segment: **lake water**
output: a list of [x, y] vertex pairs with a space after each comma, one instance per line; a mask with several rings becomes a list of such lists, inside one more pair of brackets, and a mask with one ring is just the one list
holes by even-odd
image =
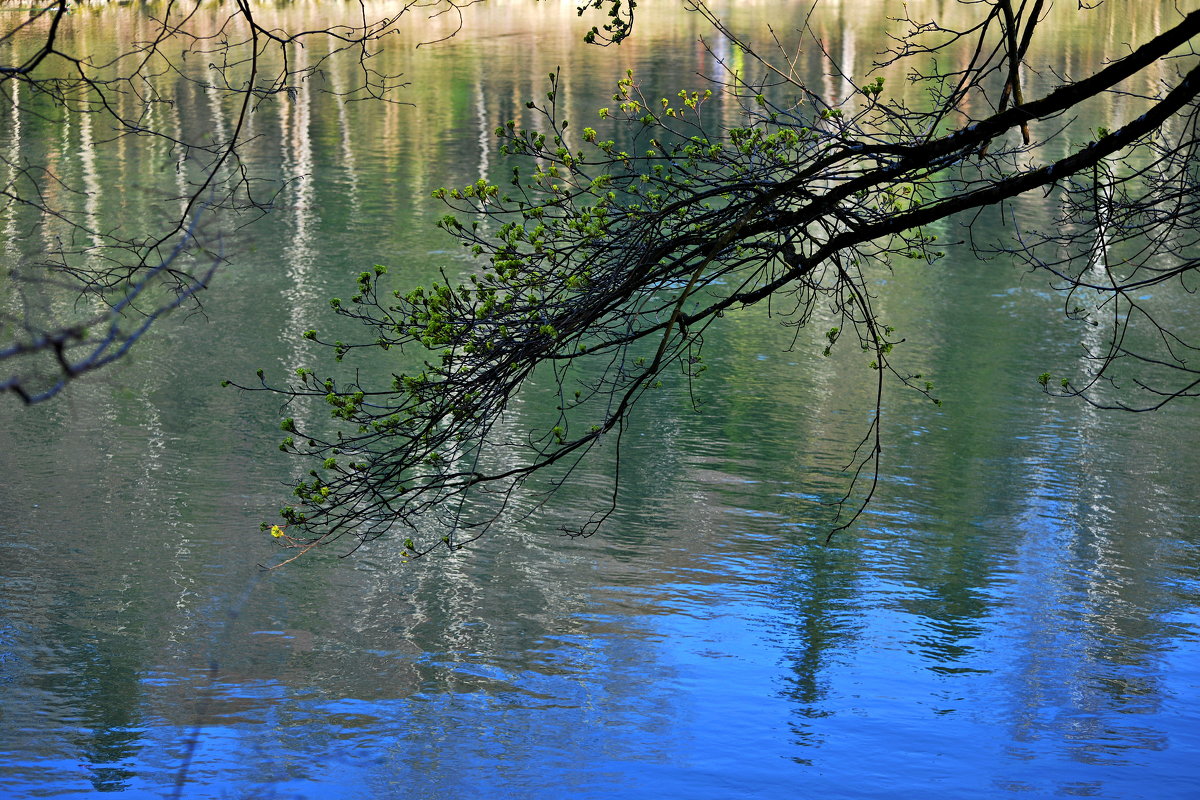
[[[703, 22], [663, 3], [646, 10], [634, 37], [618, 49], [584, 48], [574, 5], [493, 1], [471, 8], [459, 38], [414, 49], [437, 23], [403, 34], [384, 58], [410, 81], [406, 106], [340, 105], [308, 83], [293, 100], [268, 102], [255, 113], [252, 163], [294, 181], [273, 213], [223, 240], [228, 263], [197, 312], [169, 316], [121, 365], [76, 384], [54, 402], [26, 410], [8, 397], [0, 409], [0, 797], [70, 797], [99, 792], [196, 798], [595, 798], [992, 797], [1000, 795], [1175, 798], [1200, 797], [1200, 422], [1193, 402], [1150, 415], [1115, 415], [1041, 394], [1037, 374], [1072, 370], [1083, 339], [1043, 277], [957, 250], [936, 266], [905, 266], [879, 278], [880, 309], [905, 339], [895, 358], [936, 380], [942, 408], [894, 388], [885, 400], [883, 472], [879, 492], [861, 521], [826, 545], [827, 501], [846, 486], [842, 470], [871, 416], [872, 374], [853, 352], [824, 359], [818, 331], [800, 338], [761, 308], [729, 315], [708, 337], [709, 370], [697, 385], [698, 414], [685, 386], [668, 386], [638, 411], [624, 456], [618, 514], [591, 539], [563, 538], [557, 521], [603, 502], [603, 458], [537, 516], [502, 527], [466, 551], [403, 564], [397, 539], [384, 537], [349, 556], [332, 548], [263, 574], [280, 552], [257, 525], [286, 501], [295, 464], [277, 450], [279, 401], [218, 386], [330, 361], [299, 332], [333, 327], [327, 298], [349, 293], [358, 271], [382, 262], [398, 286], [467, 265], [432, 223], [442, 211], [428, 193], [501, 168], [489, 132], [546, 91], [545, 76], [560, 65], [572, 121], [605, 104], [627, 66], [665, 92], [697, 87], [714, 58], [695, 42]], [[154, 218], [174, 176], [164, 151], [140, 151], [128, 139], [89, 161], [83, 139], [104, 138], [77, 122], [23, 135], [9, 124], [0, 148], [41, 153], [100, 188], [90, 213], [115, 219]], [[1111, 3], [1091, 16], [1060, 7], [1042, 56], [1079, 73], [1170, 19], [1172, 3]], [[827, 3], [813, 26], [859, 75], [878, 49], [884, 3]], [[784, 32], [810, 4], [739, 2], [716, 6], [758, 37], [768, 21]], [[90, 8], [78, 35], [110, 36], [138, 24], [136, 7]], [[227, 125], [221, 108], [181, 90], [178, 125]], [[320, 20], [321, 5], [300, 3], [280, 12]], [[807, 62], [834, 95], [839, 89], [815, 55]], [[31, 242], [6, 238], [10, 262]]]

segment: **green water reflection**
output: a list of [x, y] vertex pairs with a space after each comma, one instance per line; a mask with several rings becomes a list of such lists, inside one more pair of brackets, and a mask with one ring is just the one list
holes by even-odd
[[[1061, 302], [1039, 278], [957, 252], [937, 267], [903, 267], [879, 279], [882, 312], [907, 340], [896, 356], [937, 381], [943, 408], [897, 392], [886, 399], [884, 472], [877, 500], [855, 529], [824, 545], [829, 500], [845, 488], [844, 464], [869, 419], [872, 375], [852, 352], [822, 358], [820, 344], [757, 309], [729, 317], [707, 337], [710, 369], [695, 387], [669, 386], [643, 408], [628, 436], [616, 517], [586, 541], [561, 538], [556, 523], [605, 501], [605, 453], [550, 506], [460, 555], [401, 565], [398, 542], [382, 539], [344, 560], [331, 550], [264, 576], [255, 566], [276, 556], [257, 525], [285, 500], [293, 464], [275, 450], [279, 404], [217, 387], [261, 367], [279, 375], [326, 357], [297, 335], [308, 327], [337, 330], [327, 306], [366, 264], [385, 263], [399, 286], [466, 264], [436, 230], [429, 190], [503, 168], [488, 138], [495, 121], [522, 116], [550, 70], [562, 66], [570, 118], [586, 119], [628, 65], [672, 92], [713, 67], [696, 17], [655, 5], [617, 52], [583, 48], [573, 6], [491, 1], [471, 9], [464, 36], [416, 51], [419, 29], [384, 56], [411, 79], [410, 106], [341, 105], [312, 86], [257, 111], [253, 163], [295, 181], [272, 214], [224, 240], [230, 258], [199, 314], [170, 316], [129, 360], [41, 408], [3, 407], [0, 446], [0, 795], [62, 797], [109, 790], [143, 797], [168, 795], [195, 736], [185, 797], [844, 797], [1048, 795], [1183, 798], [1200, 793], [1199, 636], [1199, 426], [1193, 406], [1149, 416], [1112, 416], [1042, 396], [1035, 376], [1079, 359], [1080, 330], [1060, 321]], [[85, 179], [140, 190], [97, 193], [95, 215], [156, 216], [175, 172], [125, 140], [88, 168], [82, 128], [51, 121], [44, 130], [8, 129], [0, 146], [51, 160]], [[1058, 8], [1048, 50], [1077, 70], [1160, 26], [1171, 4], [1105, 5], [1096, 24], [1079, 25], [1075, 9]], [[872, 59], [884, 4], [828, 3], [813, 27], [858, 72]], [[808, 4], [727, 3], [732, 23], [759, 31], [806, 11]], [[223, 124], [194, 86], [179, 88], [178, 124]], [[92, 35], [137, 24], [135, 7], [91, 9]], [[544, 411], [534, 396], [513, 417], [514, 431]], [[6, 238], [10, 262], [45, 242]], [[320, 5], [301, 3], [277, 13], [320, 18]]]

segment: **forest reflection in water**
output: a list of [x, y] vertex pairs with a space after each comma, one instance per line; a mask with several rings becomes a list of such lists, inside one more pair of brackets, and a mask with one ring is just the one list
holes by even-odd
[[[827, 358], [757, 309], [731, 316], [708, 337], [710, 370], [695, 392], [670, 386], [642, 410], [629, 437], [617, 518], [595, 538], [569, 541], [555, 533], [556, 515], [592, 506], [608, 485], [603, 462], [581, 475], [547, 510], [455, 557], [401, 565], [399, 543], [384, 539], [343, 560], [331, 551], [263, 576], [255, 565], [273, 556], [256, 525], [281, 503], [293, 465], [274, 451], [278, 405], [219, 389], [216, 381], [266, 368], [283, 374], [323, 356], [297, 333], [312, 325], [334, 329], [327, 305], [366, 264], [387, 263], [397, 285], [413, 285], [462, 262], [431, 224], [439, 212], [427, 193], [501, 168], [489, 131], [545, 91], [545, 75], [562, 66], [569, 117], [588, 119], [627, 65], [673, 92], [716, 66], [693, 15], [653, 8], [618, 52], [583, 49], [571, 7], [490, 2], [472, 9], [462, 36], [421, 50], [397, 47], [386, 55], [411, 78], [411, 107], [340, 104], [311, 86], [257, 114], [254, 163], [294, 181], [276, 211], [226, 243], [234, 258], [209, 293], [204, 316], [172, 316], [129, 362], [42, 408], [2, 410], [0, 503], [0, 795], [67, 796], [101, 790], [162, 797], [189, 762], [184, 796], [584, 797], [991, 796], [1002, 791], [1114, 797], [1190, 797], [1200, 790], [1196, 598], [1200, 587], [1196, 451], [1200, 428], [1189, 406], [1143, 416], [1114, 416], [1041, 397], [1033, 377], [1046, 365], [1078, 357], [1078, 329], [1060, 323], [1060, 301], [1039, 281], [956, 252], [946, 266], [880, 277], [883, 313], [905, 334], [912, 369], [938, 376], [942, 409], [899, 394], [887, 403], [884, 474], [878, 498], [856, 529], [824, 545], [822, 506], [844, 486], [843, 466], [869, 410], [870, 375], [851, 358]], [[96, 193], [95, 215], [153, 215], [174, 176], [126, 142], [89, 162], [84, 127], [52, 128], [53, 136], [9, 128], [1, 146], [47, 156], [98, 186], [147, 187], [147, 192]], [[1090, 28], [1062, 10], [1052, 45], [1074, 66], [1111, 54], [1114, 14], [1152, 30], [1160, 7], [1102, 7]], [[856, 4], [828, 3], [813, 25], [856, 74], [871, 61], [880, 24]], [[758, 27], [801, 12], [795, 4], [727, 3], [734, 24]], [[214, 106], [192, 87], [179, 94], [180, 123], [209, 118]], [[100, 30], [121, 30], [136, 8], [88, 9]], [[839, 85], [814, 53], [811, 68], [836, 94]], [[11, 259], [43, 243], [6, 239]], [[320, 14], [318, 4], [276, 13]]]

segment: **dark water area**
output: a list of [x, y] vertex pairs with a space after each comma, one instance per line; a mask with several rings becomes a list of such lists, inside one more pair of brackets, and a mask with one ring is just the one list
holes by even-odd
[[[1200, 796], [1200, 459], [1200, 422], [1193, 402], [1149, 414], [1113, 414], [1042, 394], [1036, 376], [1073, 369], [1089, 332], [1062, 319], [1063, 302], [1042, 277], [956, 249], [937, 265], [901, 266], [878, 277], [879, 309], [905, 338], [894, 357], [936, 381], [942, 407], [895, 388], [884, 397], [882, 474], [877, 495], [858, 523], [826, 544], [830, 500], [846, 489], [845, 467], [872, 416], [873, 375], [856, 351], [824, 356], [820, 321], [799, 337], [764, 308], [731, 314], [707, 336], [708, 372], [692, 387], [670, 384], [646, 402], [628, 433], [616, 514], [590, 539], [562, 537], [559, 520], [604, 505], [610, 466], [603, 452], [546, 508], [458, 553], [404, 563], [399, 538], [383, 537], [347, 557], [333, 548], [265, 573], [280, 552], [258, 524], [286, 502], [296, 465], [278, 450], [279, 401], [219, 387], [220, 379], [250, 380], [258, 367], [279, 376], [330, 357], [298, 334], [309, 327], [336, 330], [327, 299], [349, 294], [359, 271], [382, 262], [398, 287], [469, 264], [432, 224], [442, 211], [428, 193], [504, 170], [490, 130], [546, 91], [545, 75], [561, 67], [570, 118], [590, 119], [627, 67], [666, 93], [696, 86], [715, 58], [695, 41], [706, 29], [696, 15], [651, 3], [634, 37], [616, 50], [584, 48], [574, 6], [493, 1], [469, 9], [460, 37], [415, 49], [421, 30], [388, 51], [388, 63], [410, 79], [409, 106], [343, 105], [312, 89], [256, 112], [253, 163], [297, 180], [272, 214], [227, 238], [231, 262], [206, 294], [204, 312], [171, 315], [121, 364], [40, 407], [0, 406], [0, 797], [171, 796], [179, 779], [183, 798], [787, 798], [998, 797], [1190, 798]], [[1081, 71], [1170, 20], [1171, 3], [1109, 3], [1092, 15], [1060, 7], [1042, 57]], [[174, 179], [131, 151], [87, 165], [79, 127], [27, 142], [9, 125], [0, 147], [52, 152], [85, 179], [133, 186]], [[886, 4], [827, 3], [814, 24], [834, 54], [863, 75], [876, 51]], [[746, 30], [785, 29], [809, 4], [746, 2], [713, 5]], [[151, 189], [97, 197], [99, 214], [157, 214]], [[94, 9], [96, 29], [122, 30], [135, 7]], [[514, 431], [538, 423], [534, 396], [513, 414]], [[214, 113], [199, 96], [180, 104], [182, 119]], [[814, 81], [839, 88], [813, 55]], [[1003, 235], [997, 219], [983, 217], [977, 233]], [[319, 3], [277, 12], [320, 17]], [[5, 239], [8, 258], [34, 243]], [[1046, 215], [1034, 202], [1014, 213]]]

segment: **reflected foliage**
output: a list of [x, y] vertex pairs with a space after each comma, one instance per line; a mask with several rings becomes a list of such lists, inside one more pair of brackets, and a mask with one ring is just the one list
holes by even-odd
[[[381, 66], [381, 49], [398, 35], [401, 18], [416, 15], [428, 18], [432, 38], [453, 36], [462, 26], [462, 9], [483, 0], [405, 0], [399, 4], [334, 3], [321, 5], [315, 27], [281, 17], [271, 5], [240, 0], [146, 4], [114, 41], [96, 35], [98, 7], [63, 0], [40, 5], [0, 4], [0, 124], [7, 130], [0, 144], [0, 226], [12, 249], [0, 273], [0, 385], [0, 393], [12, 393], [27, 405], [52, 398], [72, 381], [122, 358], [162, 315], [185, 304], [195, 307], [220, 262], [237, 258], [223, 245], [227, 235], [274, 208], [285, 182], [273, 170], [258, 168], [246, 154], [256, 136], [253, 114], [269, 103], [297, 103], [302, 86], [311, 81], [345, 101], [399, 102], [406, 78]], [[175, 187], [143, 209], [138, 186], [102, 187], [96, 160], [125, 156], [176, 176]], [[608, 13], [611, 20], [587, 35], [598, 43], [619, 42], [632, 31], [634, 2], [589, 5]], [[352, 63], [354, 76], [343, 86], [330, 86], [325, 76], [341, 62]], [[74, 137], [85, 154], [82, 171], [73, 171], [65, 155]], [[207, 111], [198, 121], [194, 113], [201, 104]]]

